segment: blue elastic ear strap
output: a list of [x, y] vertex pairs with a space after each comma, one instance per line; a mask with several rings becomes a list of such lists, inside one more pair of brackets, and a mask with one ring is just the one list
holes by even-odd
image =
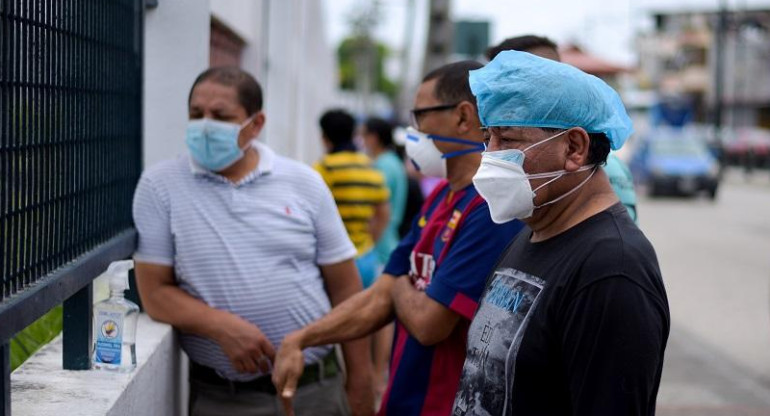
[[485, 148], [481, 147], [483, 148], [475, 148], [462, 150], [448, 153], [442, 155], [442, 159], [446, 159], [466, 154], [471, 153], [476, 153], [483, 152]]
[[435, 135], [426, 135], [433, 140], [447, 142], [452, 143], [463, 144], [473, 146], [472, 148], [462, 150], [448, 153], [442, 155], [442, 159], [446, 159], [470, 153], [482, 152], [486, 149], [484, 144], [468, 140], [450, 137], [447, 137]]
[[429, 134], [426, 136], [434, 140], [453, 143], [464, 144], [475, 146], [482, 146], [484, 144], [464, 139]]

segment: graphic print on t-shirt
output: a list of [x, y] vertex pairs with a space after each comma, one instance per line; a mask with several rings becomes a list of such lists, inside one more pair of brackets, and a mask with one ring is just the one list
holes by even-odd
[[413, 251], [410, 255], [410, 271], [409, 275], [416, 289], [421, 291], [425, 291], [430, 283], [437, 264], [432, 254]]
[[496, 271], [483, 296], [468, 333], [468, 350], [454, 407], [453, 416], [472, 415], [502, 415], [508, 412], [511, 388], [514, 378], [516, 357], [531, 313], [534, 309], [545, 282], [536, 277], [511, 268], [503, 268]]

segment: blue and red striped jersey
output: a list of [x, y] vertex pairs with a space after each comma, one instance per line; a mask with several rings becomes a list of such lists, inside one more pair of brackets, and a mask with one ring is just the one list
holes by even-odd
[[391, 256], [383, 272], [397, 276], [409, 276], [418, 290], [423, 290], [427, 296], [460, 315], [461, 319], [448, 338], [433, 346], [424, 346], [408, 333], [405, 327], [397, 321], [391, 359], [389, 384], [384, 396], [379, 415], [449, 415], [451, 411], [466, 353], [467, 331], [488, 276], [499, 256], [513, 238], [523, 227], [523, 223], [516, 221], [500, 224], [492, 222], [487, 205], [472, 185], [456, 192], [450, 191], [448, 183], [444, 180], [426, 200], [419, 216], [415, 218], [409, 233], [400, 243]]

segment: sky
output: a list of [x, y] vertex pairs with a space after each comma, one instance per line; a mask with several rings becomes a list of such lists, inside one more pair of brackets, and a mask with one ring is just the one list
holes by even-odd
[[[770, 0], [549, 0], [451, 0], [452, 17], [456, 20], [487, 20], [491, 22], [490, 41], [496, 43], [508, 37], [530, 33], [549, 37], [560, 44], [576, 43], [592, 54], [622, 65], [632, 65], [636, 62], [633, 47], [635, 34], [651, 30], [650, 11], [667, 10], [716, 10], [722, 1], [731, 9], [770, 7]], [[385, 18], [376, 31], [376, 37], [398, 51], [403, 46], [406, 21], [407, 0], [381, 0]], [[347, 17], [356, 5], [371, 0], [326, 0], [327, 36], [331, 44], [335, 45], [350, 32]], [[426, 27], [425, 13], [428, 0], [414, 0], [418, 11], [414, 32], [413, 44], [415, 49], [422, 49]]]

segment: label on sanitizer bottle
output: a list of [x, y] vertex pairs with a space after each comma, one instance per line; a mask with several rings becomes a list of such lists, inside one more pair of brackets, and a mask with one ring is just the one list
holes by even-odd
[[123, 324], [123, 313], [116, 311], [107, 311], [101, 310], [97, 312], [97, 337], [95, 349], [95, 362], [116, 365], [121, 365], [122, 334]]

